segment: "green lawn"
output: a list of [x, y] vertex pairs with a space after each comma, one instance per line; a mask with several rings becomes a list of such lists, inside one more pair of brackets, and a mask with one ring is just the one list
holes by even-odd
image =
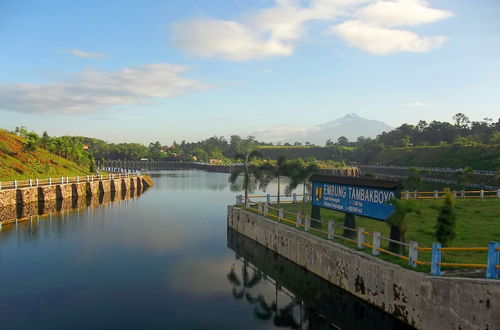
[[[457, 200], [455, 205], [457, 216], [456, 229], [457, 235], [449, 247], [486, 247], [491, 240], [500, 241], [500, 199], [475, 199]], [[436, 240], [433, 236], [436, 219], [444, 200], [418, 200], [420, 215], [410, 214], [409, 219], [408, 231], [406, 235], [406, 241], [415, 240], [422, 247], [431, 247]], [[455, 252], [443, 252], [443, 261], [461, 263], [486, 263], [486, 252]], [[385, 222], [362, 217], [356, 217], [356, 226], [365, 228], [368, 232], [379, 231], [383, 237], [389, 237], [390, 228]], [[332, 219], [337, 225], [343, 225], [344, 214], [336, 211], [321, 209], [322, 230], [326, 232], [328, 227], [327, 222]], [[302, 203], [294, 204], [281, 204], [285, 211], [293, 212], [302, 211]], [[419, 253], [419, 260], [430, 261], [430, 252], [420, 252]], [[384, 259], [395, 261], [399, 264], [405, 265], [409, 262], [388, 256], [383, 256]], [[285, 213], [285, 218], [295, 223], [294, 214]], [[354, 244], [340, 239], [335, 239], [339, 242], [354, 247]], [[313, 230], [310, 233], [325, 237], [324, 233]], [[381, 247], [387, 249], [388, 242], [382, 241]], [[306, 206], [306, 212], [310, 215], [310, 202]], [[277, 211], [273, 210], [269, 213], [277, 216]], [[342, 234], [341, 229], [336, 229], [336, 234]], [[425, 271], [429, 267], [418, 267]], [[370, 243], [371, 239], [369, 235], [366, 240]], [[290, 225], [294, 224], [285, 222]]]

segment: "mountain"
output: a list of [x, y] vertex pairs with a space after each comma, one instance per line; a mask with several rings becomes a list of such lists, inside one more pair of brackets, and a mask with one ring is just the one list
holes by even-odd
[[284, 125], [256, 131], [251, 134], [261, 141], [278, 142], [301, 142], [303, 143], [308, 141], [314, 144], [323, 145], [329, 139], [336, 142], [339, 137], [343, 136], [347, 137], [350, 141], [354, 141], [361, 136], [373, 138], [380, 133], [394, 129], [389, 125], [380, 121], [363, 118], [354, 113], [351, 113], [335, 120], [311, 127], [288, 126]]
[[363, 118], [354, 113], [350, 113], [338, 119], [314, 127], [316, 128], [310, 132], [310, 142], [317, 144], [324, 144], [329, 139], [336, 142], [339, 137], [343, 136], [347, 137], [350, 141], [354, 141], [360, 136], [373, 138], [374, 137], [382, 132], [391, 130], [394, 128], [383, 122], [364, 118]]

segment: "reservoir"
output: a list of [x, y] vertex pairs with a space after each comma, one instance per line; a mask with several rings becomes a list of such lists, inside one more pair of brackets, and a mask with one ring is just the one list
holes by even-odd
[[[0, 305], [1, 329], [283, 329], [404, 329], [408, 327], [386, 314], [339, 289], [239, 234], [227, 229], [227, 204], [233, 204], [241, 188], [228, 183], [228, 174], [184, 170], [151, 172], [155, 184], [138, 197], [54, 214], [35, 220], [4, 225], [0, 234]], [[275, 194], [275, 187], [271, 184], [266, 191]]]

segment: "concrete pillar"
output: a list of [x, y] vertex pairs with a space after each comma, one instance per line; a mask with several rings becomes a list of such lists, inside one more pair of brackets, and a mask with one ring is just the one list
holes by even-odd
[[300, 228], [302, 223], [302, 217], [300, 212], [297, 212], [296, 215], [296, 228]]
[[331, 219], [328, 223], [328, 239], [330, 240], [334, 240], [335, 234], [335, 228], [334, 223]]
[[442, 248], [440, 243], [433, 243], [432, 247], [431, 268], [431, 275], [438, 276], [440, 276], [441, 270], [441, 264], [440, 266], [441, 260], [441, 251], [438, 249]]
[[309, 231], [311, 223], [311, 219], [309, 215], [305, 215], [305, 231]]
[[379, 252], [380, 246], [380, 240], [381, 236], [380, 232], [373, 232], [372, 237], [373, 235], [372, 254], [375, 255], [380, 255], [380, 250]]
[[410, 241], [409, 256], [409, 265], [412, 267], [417, 267], [417, 263], [414, 261], [418, 260], [418, 242], [414, 241]]
[[365, 243], [365, 238], [364, 231], [365, 231], [364, 227], [359, 227], [357, 231], [357, 247], [360, 249], [364, 248], [363, 244]]

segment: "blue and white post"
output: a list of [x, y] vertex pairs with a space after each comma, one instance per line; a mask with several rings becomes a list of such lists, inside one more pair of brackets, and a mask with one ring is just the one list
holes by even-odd
[[431, 274], [435, 276], [440, 276], [441, 269], [440, 265], [442, 256], [441, 255], [441, 251], [439, 250], [441, 247], [441, 243], [433, 243], [432, 248], [431, 270]]
[[500, 249], [500, 244], [499, 242], [491, 241], [490, 243], [489, 241], [488, 251], [486, 277], [489, 279], [498, 279], [499, 271], [500, 270], [496, 267], [500, 264], [499, 260], [500, 258], [500, 251], [497, 249]]

